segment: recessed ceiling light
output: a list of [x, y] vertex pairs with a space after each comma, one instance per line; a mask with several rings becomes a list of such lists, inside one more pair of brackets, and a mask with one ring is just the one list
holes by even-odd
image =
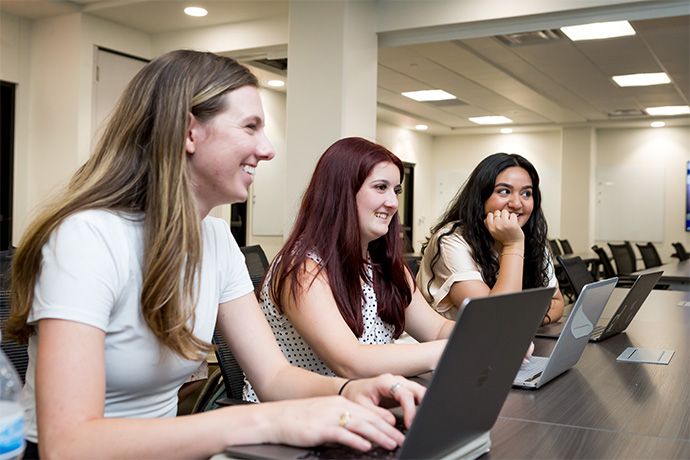
[[513, 129], [509, 128], [503, 128], [499, 131], [504, 134], [509, 134], [513, 132]]
[[428, 129], [428, 126], [424, 124], [419, 124], [415, 126], [415, 129], [423, 131]]
[[488, 124], [492, 125], [497, 124], [505, 124], [514, 122], [512, 120], [506, 117], [502, 116], [484, 116], [482, 117], [470, 117], [469, 120], [474, 123], [479, 124]]
[[655, 107], [651, 107], [644, 109], [648, 114], [653, 116], [664, 115], [675, 115], [690, 114], [690, 106], [673, 106]]
[[457, 97], [453, 95], [442, 90], [421, 90], [417, 91], [406, 92], [400, 93], [404, 96], [420, 102], [431, 101], [435, 101], [455, 99]]
[[271, 80], [267, 82], [268, 85], [272, 87], [283, 87], [285, 84], [285, 82], [281, 80]]
[[188, 7], [184, 9], [185, 14], [196, 17], [202, 17], [207, 15], [207, 10], [203, 8], [199, 7]]
[[665, 125], [665, 123], [661, 121], [656, 121], [651, 123], [651, 127], [657, 128], [664, 127]]
[[635, 35], [635, 31], [628, 21], [613, 21], [611, 22], [606, 22], [562, 27], [560, 30], [573, 41], [602, 39]]
[[669, 84], [671, 80], [665, 72], [658, 72], [656, 73], [644, 73], [624, 75], [614, 76], [611, 78], [621, 87], [646, 86], [665, 84]]

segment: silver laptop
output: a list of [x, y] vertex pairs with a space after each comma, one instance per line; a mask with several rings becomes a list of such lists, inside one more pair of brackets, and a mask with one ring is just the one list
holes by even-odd
[[[493, 427], [530, 342], [548, 307], [554, 292], [554, 288], [538, 288], [515, 293], [466, 300], [459, 310], [455, 327], [436, 369], [428, 382], [427, 391], [403, 444], [397, 451], [360, 452], [338, 444], [330, 444], [309, 449], [278, 445], [233, 446], [226, 449], [226, 457], [247, 459], [342, 458], [391, 458], [403, 459], [476, 458], [490, 450], [489, 430]], [[490, 325], [493, 334], [485, 334]]]
[[[664, 271], [658, 271], [639, 275], [612, 317], [601, 318], [591, 335], [588, 341], [598, 342], [606, 339], [623, 331], [627, 328], [654, 287]], [[554, 338], [559, 337], [565, 324], [563, 317], [560, 321], [540, 327], [537, 331], [537, 336]]]
[[522, 365], [514, 380], [513, 385], [517, 387], [534, 389], [539, 388], [572, 367], [578, 362], [593, 331], [619, 278], [612, 278], [585, 285], [576, 302], [564, 326], [563, 330], [567, 332], [560, 335], [552, 352], [549, 357], [541, 357], [535, 356], [531, 359], [529, 364]]

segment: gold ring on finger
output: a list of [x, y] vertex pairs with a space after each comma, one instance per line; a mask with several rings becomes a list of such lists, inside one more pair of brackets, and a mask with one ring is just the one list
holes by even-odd
[[343, 411], [345, 412], [342, 412], [339, 418], [339, 425], [344, 428], [351, 419], [351, 414], [347, 411]]

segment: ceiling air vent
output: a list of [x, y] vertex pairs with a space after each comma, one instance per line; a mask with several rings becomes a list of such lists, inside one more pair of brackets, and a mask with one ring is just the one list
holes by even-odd
[[643, 111], [639, 109], [620, 109], [612, 111], [607, 115], [610, 117], [621, 117], [640, 116], [645, 115]]
[[461, 100], [457, 99], [447, 99], [449, 100], [431, 101], [427, 101], [424, 103], [437, 107], [453, 107], [467, 105], [467, 103]]
[[267, 71], [276, 73], [280, 75], [287, 75], [288, 59], [286, 58], [271, 59], [265, 58], [259, 59], [253, 59], [245, 62], [248, 64], [259, 68]]
[[565, 39], [565, 35], [558, 29], [549, 29], [537, 31], [516, 33], [496, 36], [502, 42], [509, 46], [518, 46], [538, 44]]
[[287, 70], [288, 62], [287, 58], [283, 58], [279, 59], [258, 59], [254, 61], [273, 68], [280, 70]]

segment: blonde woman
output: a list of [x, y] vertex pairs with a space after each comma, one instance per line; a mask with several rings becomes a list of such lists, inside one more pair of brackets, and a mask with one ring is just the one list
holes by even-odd
[[[215, 205], [245, 201], [257, 164], [275, 155], [264, 133], [264, 116], [255, 76], [234, 60], [207, 53], [177, 50], [153, 60], [129, 83], [92, 157], [73, 177], [68, 187], [29, 227], [15, 254], [12, 271], [12, 310], [8, 334], [18, 340], [28, 340], [30, 359], [26, 385], [28, 456], [84, 458], [181, 458], [208, 457], [236, 443], [279, 442], [305, 446], [333, 440], [365, 451], [375, 443], [391, 449], [403, 442], [390, 413], [376, 405], [382, 398], [394, 398], [403, 406], [409, 424], [424, 390], [418, 385], [391, 375], [355, 381], [324, 377], [290, 366], [278, 348], [254, 296], [240, 250], [223, 221], [206, 216]], [[216, 324], [264, 401], [332, 395], [328, 397], [232, 407], [176, 418], [177, 391], [211, 349], [210, 339]]]

